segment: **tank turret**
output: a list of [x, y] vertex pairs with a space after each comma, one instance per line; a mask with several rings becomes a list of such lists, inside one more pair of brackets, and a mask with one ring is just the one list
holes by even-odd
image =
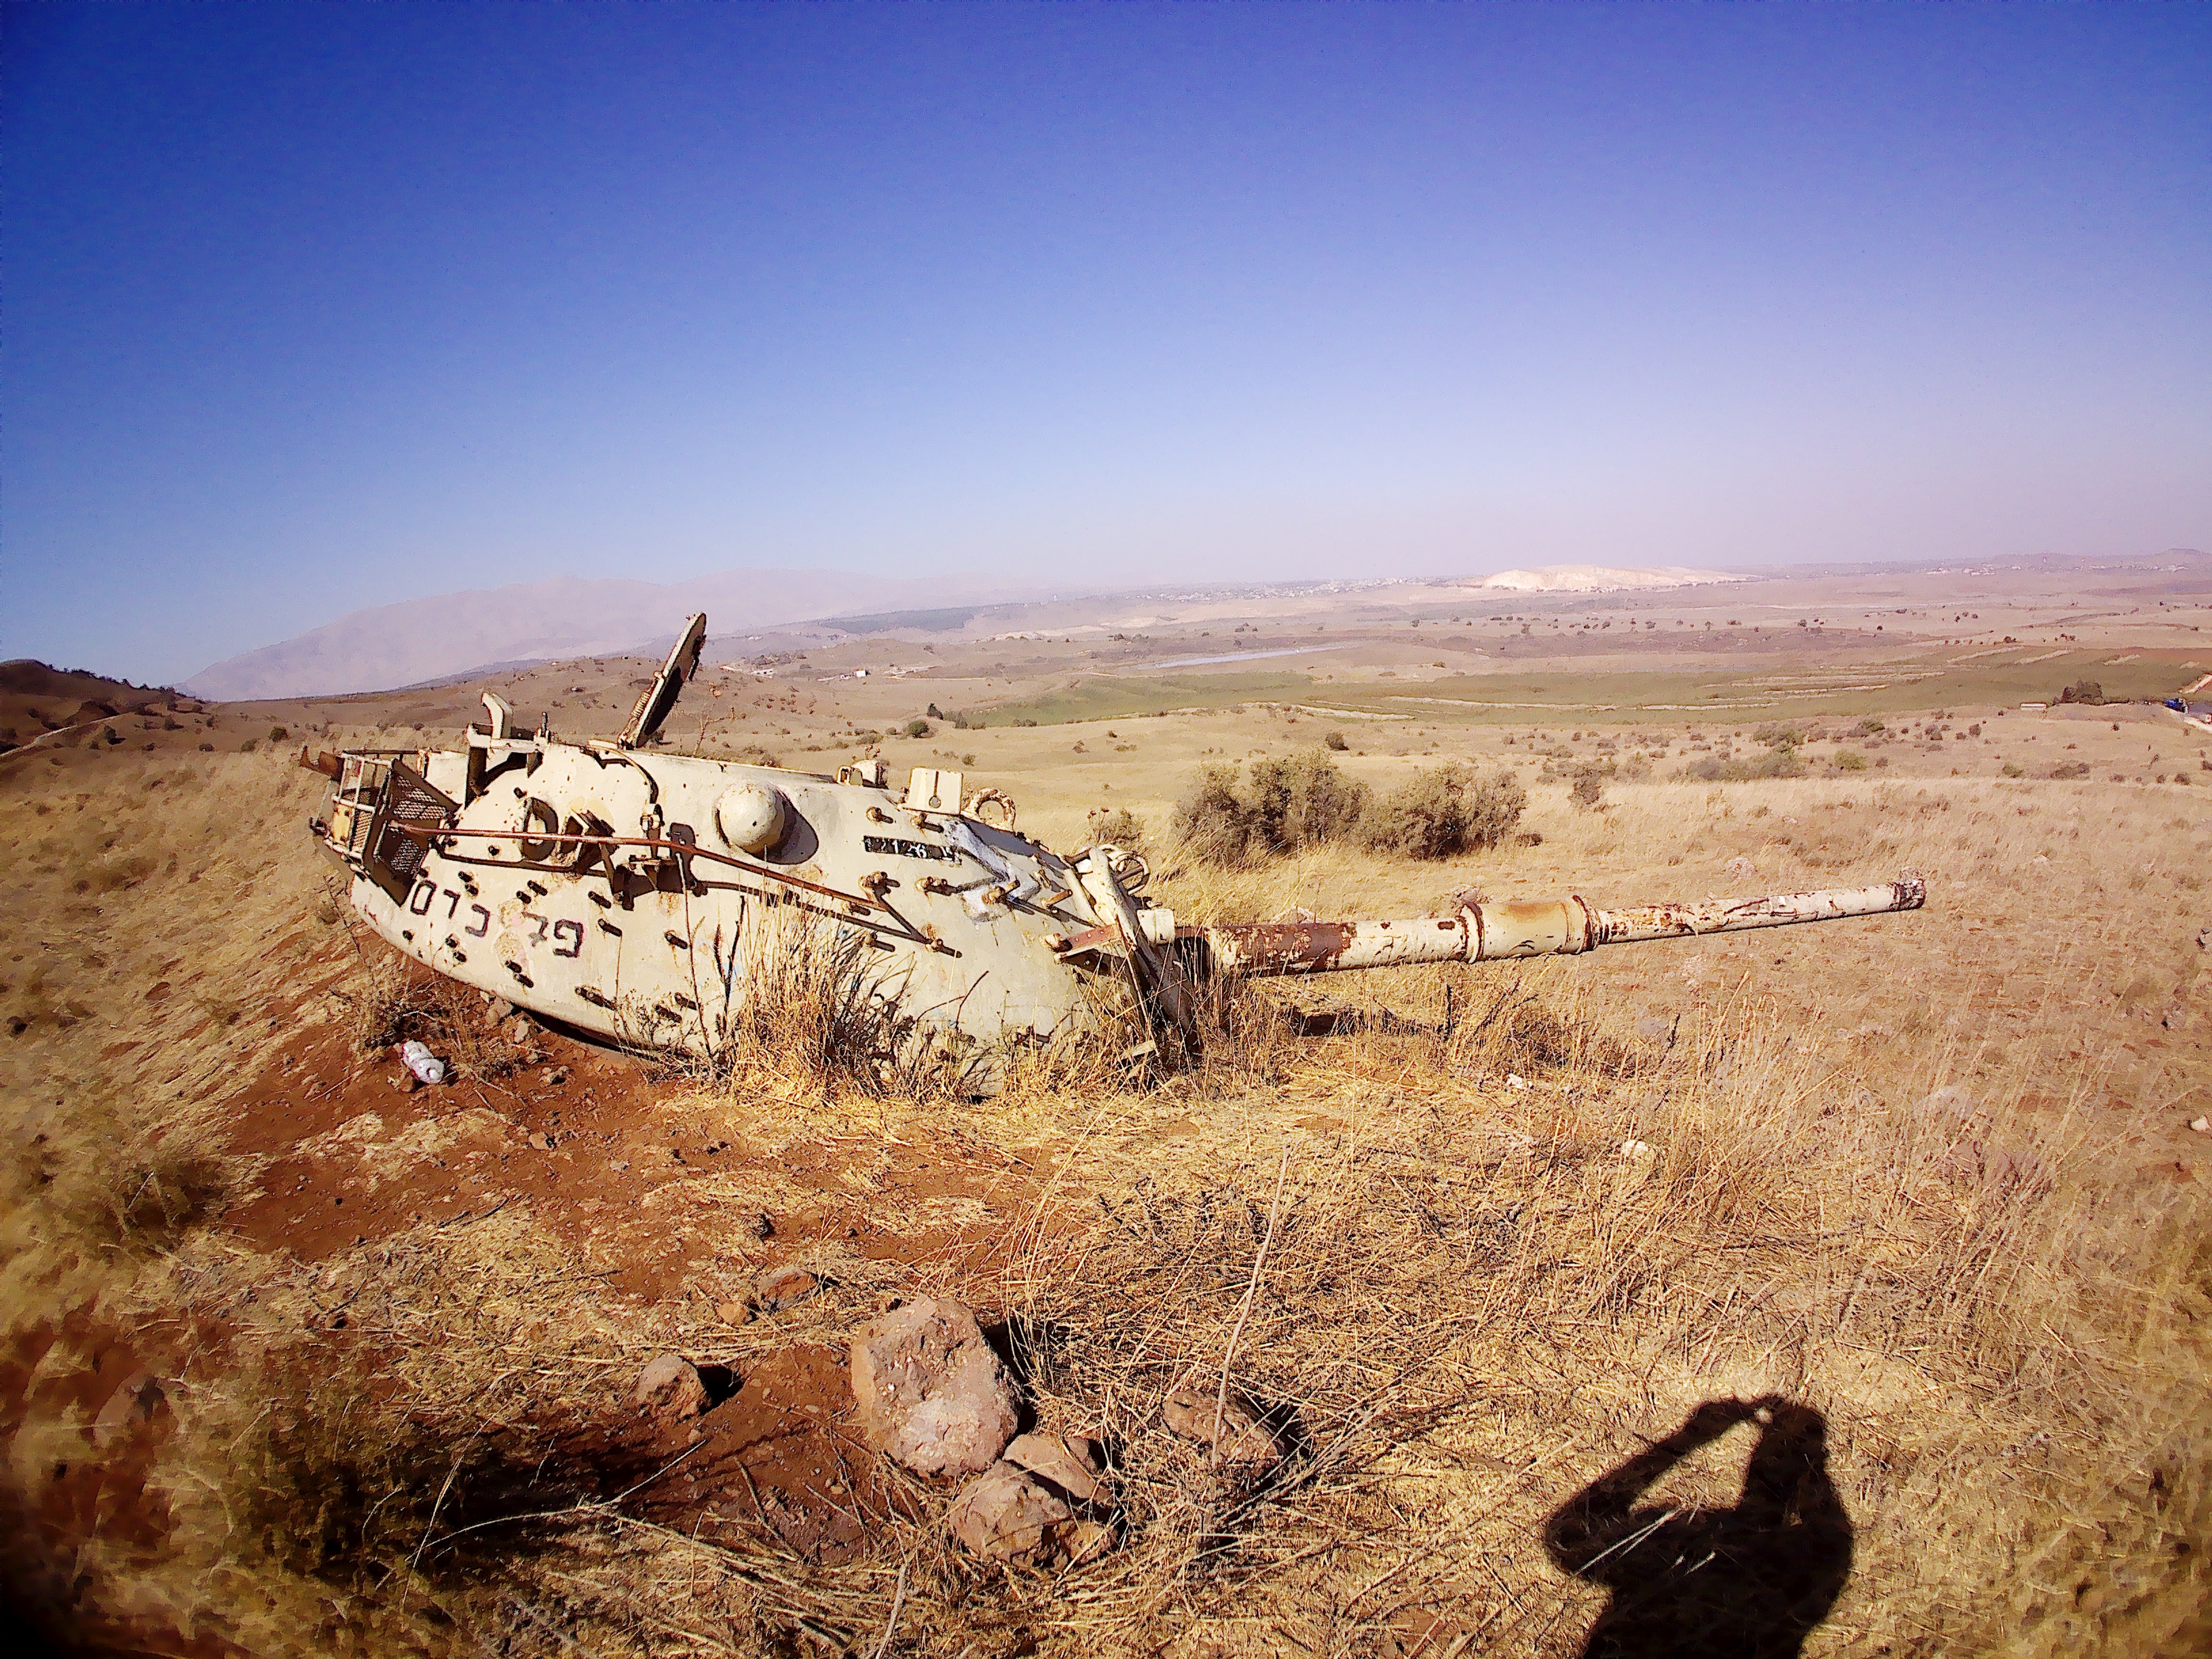
[[1066, 859], [1018, 831], [1013, 804], [996, 789], [966, 796], [961, 772], [917, 768], [896, 788], [878, 760], [824, 775], [652, 751], [651, 741], [701, 661], [706, 618], [693, 617], [617, 741], [563, 743], [544, 727], [524, 732], [495, 695], [457, 750], [364, 749], [301, 760], [334, 780], [328, 812], [312, 828], [350, 876], [350, 902], [390, 944], [441, 974], [593, 1035], [642, 1047], [712, 1053], [749, 990], [749, 950], [793, 920], [866, 946], [871, 978], [927, 1029], [954, 1030], [986, 1044], [1049, 1036], [1085, 1021], [1097, 1005], [1086, 981], [1108, 977], [1127, 984], [1158, 1036], [1196, 1042], [1191, 984], [1213, 975], [1286, 975], [1441, 962], [1485, 962], [1919, 908], [1925, 888], [1911, 877], [1879, 886], [1607, 911], [1577, 898], [1469, 905], [1451, 917], [1186, 927], [1144, 896], [1149, 873], [1138, 856], [1103, 844]]

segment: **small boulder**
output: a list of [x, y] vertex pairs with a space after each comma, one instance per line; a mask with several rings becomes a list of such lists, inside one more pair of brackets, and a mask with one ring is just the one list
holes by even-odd
[[2201, 1134], [2212, 1133], [2212, 1119], [2203, 1115], [2200, 1115], [2190, 1121], [2188, 1127], [2192, 1131]]
[[991, 1466], [1013, 1437], [1018, 1423], [1017, 1402], [1011, 1382], [970, 1311], [949, 1299], [922, 1297], [870, 1321], [855, 1334], [850, 1346], [851, 1382], [859, 1408], [857, 1424], [866, 1443], [919, 1474], [976, 1474]]
[[1006, 1448], [1003, 1460], [1047, 1482], [1070, 1498], [1081, 1503], [1101, 1501], [1106, 1491], [1099, 1477], [1098, 1462], [1091, 1441], [1079, 1437], [1035, 1432], [1018, 1436]]
[[708, 1392], [696, 1367], [680, 1355], [671, 1353], [658, 1356], [644, 1367], [634, 1391], [634, 1404], [641, 1410], [670, 1420], [682, 1420], [699, 1416], [708, 1406]]
[[515, 1014], [514, 1005], [505, 1000], [495, 997], [489, 1000], [488, 1007], [489, 1019], [492, 1025], [498, 1026], [505, 1023]]
[[753, 1306], [763, 1312], [781, 1311], [819, 1294], [823, 1284], [815, 1273], [789, 1264], [764, 1272], [754, 1280], [752, 1296]]
[[151, 1422], [166, 1403], [166, 1393], [152, 1373], [141, 1369], [125, 1379], [103, 1405], [92, 1425], [92, 1436], [95, 1445], [105, 1449], [119, 1438]]
[[746, 1304], [733, 1300], [726, 1300], [717, 1304], [715, 1307], [717, 1316], [730, 1325], [741, 1326], [750, 1322], [754, 1316], [754, 1310]]
[[1740, 855], [1729, 860], [1724, 867], [1727, 874], [1731, 879], [1741, 880], [1751, 878], [1758, 874], [1757, 867], [1749, 858]]
[[[1209, 1461], [1216, 1467], [1231, 1469], [1248, 1479], [1261, 1479], [1283, 1460], [1283, 1449], [1273, 1436], [1232, 1390], [1223, 1405], [1216, 1390], [1186, 1382], [1170, 1392], [1164, 1403], [1164, 1417], [1170, 1430], [1209, 1446]], [[1217, 1405], [1219, 1408], [1218, 1435], [1216, 1431]]]
[[946, 1514], [946, 1525], [956, 1539], [969, 1550], [988, 1559], [1043, 1565], [1060, 1556], [1073, 1540], [1079, 1525], [1070, 1506], [1009, 1462], [999, 1462], [958, 1494]]

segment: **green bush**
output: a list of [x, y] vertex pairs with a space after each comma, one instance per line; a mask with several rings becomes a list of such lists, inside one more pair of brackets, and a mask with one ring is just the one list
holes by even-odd
[[1576, 805], [1586, 810], [1595, 810], [1603, 804], [1603, 775], [1595, 768], [1584, 768], [1577, 774], [1571, 793], [1571, 798]]
[[1323, 740], [1326, 747], [1329, 750], [1341, 752], [1349, 747], [1344, 734], [1340, 731], [1331, 731], [1326, 734]]
[[1492, 847], [1514, 832], [1526, 807], [1526, 790], [1511, 771], [1502, 769], [1487, 779], [1477, 779], [1465, 765], [1455, 763], [1417, 775], [1367, 809], [1360, 825], [1360, 839], [1371, 848], [1419, 859], [1442, 859], [1475, 848]]
[[2094, 706], [2102, 705], [2106, 700], [2100, 683], [2084, 679], [2062, 690], [2057, 700], [2061, 703], [2077, 703]]
[[904, 734], [910, 738], [926, 738], [931, 734], [932, 728], [927, 720], [918, 718], [908, 721], [904, 728]]
[[1833, 764], [1839, 771], [1856, 772], [1867, 770], [1868, 760], [1864, 755], [1856, 750], [1844, 750], [1837, 752], [1833, 757]]

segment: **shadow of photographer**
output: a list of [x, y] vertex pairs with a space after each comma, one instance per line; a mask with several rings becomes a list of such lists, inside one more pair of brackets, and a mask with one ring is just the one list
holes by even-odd
[[[1729, 1656], [1729, 1659], [1794, 1659], [1807, 1635], [1824, 1620], [1850, 1575], [1854, 1528], [1827, 1473], [1826, 1421], [1820, 1413], [1779, 1395], [1751, 1401], [1715, 1401], [1701, 1404], [1675, 1431], [1576, 1494], [1547, 1519], [1543, 1535], [1553, 1560], [1564, 1571], [1612, 1590], [1611, 1601], [1589, 1632], [1583, 1659], [1653, 1659], [1678, 1655]], [[1636, 1507], [1642, 1496], [1682, 1459], [1747, 1421], [1759, 1425], [1738, 1503], [1729, 1509]]]

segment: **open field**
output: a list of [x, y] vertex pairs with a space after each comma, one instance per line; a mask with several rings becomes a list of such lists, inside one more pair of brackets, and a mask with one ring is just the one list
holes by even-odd
[[[2205, 596], [2179, 577], [2074, 574], [1844, 588], [1485, 602], [1465, 651], [1432, 645], [1450, 618], [1301, 611], [1346, 649], [1236, 661], [1291, 645], [1282, 620], [1206, 615], [1146, 638], [817, 640], [700, 679], [668, 727], [675, 744], [823, 771], [860, 753], [965, 769], [1018, 797], [1024, 829], [1069, 849], [1101, 806], [1136, 812], [1180, 915], [1418, 915], [1464, 890], [1616, 904], [1926, 877], [1924, 912], [1540, 962], [1284, 981], [1236, 1002], [1200, 1069], [1141, 1085], [1097, 1065], [1038, 1068], [991, 1100], [875, 1097], [763, 1065], [716, 1080], [541, 1033], [518, 1042], [355, 931], [303, 827], [323, 787], [288, 751], [400, 730], [445, 743], [480, 687], [132, 714], [117, 733], [0, 760], [11, 903], [0, 919], [9, 1597], [72, 1646], [130, 1652], [1576, 1654], [1601, 1614], [1632, 1654], [1691, 1628], [1725, 1650], [1783, 1589], [1827, 1596], [1806, 1654], [2185, 1653], [2212, 1646], [2212, 1250], [2205, 1243], [2212, 1076], [2203, 872], [2212, 843], [2212, 743], [2164, 710], [2134, 703], [2021, 711], [2085, 678], [2124, 698], [2185, 681]], [[1121, 1547], [1061, 1574], [977, 1565], [938, 1525], [952, 1492], [871, 1456], [854, 1433], [843, 1344], [878, 1310], [925, 1291], [955, 1294], [985, 1316], [1042, 1427], [1091, 1433], [1110, 1449]], [[1310, 750], [1334, 732], [1345, 769], [1377, 787], [1448, 758], [1516, 769], [1531, 796], [1518, 841], [1439, 863], [1327, 848], [1225, 872], [1177, 855], [1170, 813], [1200, 764]], [[1295, 1449], [1271, 1483], [1234, 1488], [1159, 1422], [1169, 1389], [1227, 1367]], [[647, 666], [632, 659], [521, 670], [499, 689], [568, 736], [617, 727]], [[1620, 1469], [1673, 1548], [1720, 1552], [1728, 1573], [1647, 1574], [1628, 1538], [1585, 1548], [1576, 1497]], [[690, 1434], [629, 1410], [639, 1367], [672, 1349], [714, 1368], [726, 1395]], [[1601, 645], [1634, 623], [1735, 620], [1761, 645]], [[404, 1093], [376, 1037], [431, 1036], [456, 1080]], [[793, 1263], [818, 1276], [819, 1295], [747, 1317], [754, 1276]]]

